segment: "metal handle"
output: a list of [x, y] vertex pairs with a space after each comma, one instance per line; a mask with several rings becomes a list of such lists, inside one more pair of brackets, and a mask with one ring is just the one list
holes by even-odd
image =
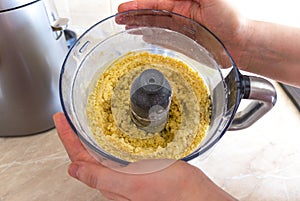
[[53, 31], [62, 31], [66, 29], [68, 24], [69, 20], [68, 18], [58, 18], [57, 20], [52, 23], [51, 27]]
[[251, 99], [252, 101], [245, 109], [237, 113], [236, 114], [228, 130], [238, 130], [246, 128], [250, 126], [259, 119], [265, 114], [272, 109], [276, 102], [277, 98], [276, 91], [274, 87], [270, 82], [263, 78], [251, 76], [244, 75], [245, 85], [245, 91], [249, 92], [244, 95], [243, 99]]
[[44, 0], [43, 3], [45, 7], [47, 15], [48, 15], [50, 26], [51, 24], [51, 28], [54, 33], [54, 36], [56, 40], [60, 39], [63, 35], [63, 32], [67, 27], [69, 20], [68, 18], [63, 18], [59, 17], [55, 4], [53, 0]]

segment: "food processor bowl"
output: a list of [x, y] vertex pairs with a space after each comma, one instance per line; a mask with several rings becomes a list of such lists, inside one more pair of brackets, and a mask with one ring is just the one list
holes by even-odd
[[[64, 112], [71, 126], [82, 142], [94, 157], [100, 162], [108, 167], [124, 172], [136, 174], [157, 171], [170, 165], [179, 159], [169, 158], [140, 158], [134, 162], [118, 157], [106, 151], [96, 141], [90, 128], [86, 112], [87, 100], [98, 78], [106, 71], [108, 66], [123, 56], [133, 52], [147, 52], [177, 59], [184, 62], [203, 79], [207, 87], [211, 103], [210, 124], [201, 142], [191, 153], [180, 159], [187, 161], [204, 154], [219, 141], [226, 131], [243, 129], [251, 125], [273, 107], [276, 101], [276, 92], [271, 83], [263, 78], [243, 75], [239, 71], [226, 48], [215, 35], [201, 24], [178, 14], [159, 10], [137, 10], [120, 13], [105, 19], [94, 25], [83, 34], [69, 52], [62, 68], [60, 79], [60, 96]], [[236, 112], [242, 99], [251, 99], [251, 104], [241, 111]], [[145, 159], [146, 162], [139, 163]]]

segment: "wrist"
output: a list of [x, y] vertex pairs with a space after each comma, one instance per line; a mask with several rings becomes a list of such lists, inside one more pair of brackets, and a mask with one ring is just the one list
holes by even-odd
[[253, 21], [249, 19], [242, 17], [239, 20], [239, 25], [235, 32], [234, 37], [232, 40], [225, 42], [225, 46], [228, 50], [230, 55], [237, 66], [239, 68], [245, 70], [246, 66], [251, 66], [251, 56], [249, 56], [249, 48], [251, 44], [250, 38], [254, 31], [253, 26]]

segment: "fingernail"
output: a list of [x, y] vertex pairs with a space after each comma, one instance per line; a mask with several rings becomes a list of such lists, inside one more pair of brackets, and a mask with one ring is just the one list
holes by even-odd
[[69, 167], [69, 170], [68, 171], [70, 176], [75, 177], [73, 178], [78, 178], [77, 175], [78, 167], [80, 167], [76, 164], [71, 163]]

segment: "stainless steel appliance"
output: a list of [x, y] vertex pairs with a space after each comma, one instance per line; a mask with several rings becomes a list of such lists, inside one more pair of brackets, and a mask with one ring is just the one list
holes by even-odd
[[0, 0], [0, 136], [17, 136], [34, 134], [44, 131], [53, 127], [52, 114], [61, 110], [59, 102], [58, 91], [59, 71], [67, 52], [67, 46], [63, 28], [68, 20], [58, 17], [52, 1], [34, 0]]

